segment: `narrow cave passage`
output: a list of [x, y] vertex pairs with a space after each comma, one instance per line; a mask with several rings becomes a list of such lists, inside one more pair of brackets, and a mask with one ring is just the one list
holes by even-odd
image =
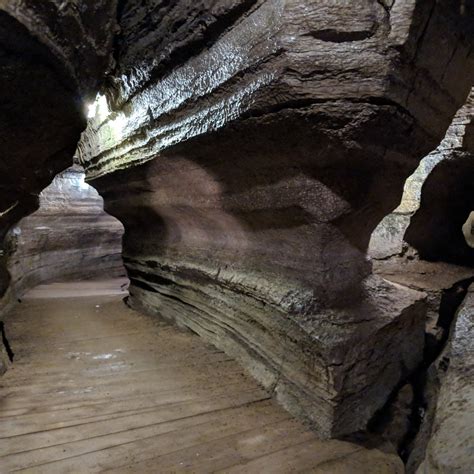
[[9, 369], [0, 380], [0, 471], [46, 473], [113, 471], [118, 472], [168, 472], [173, 470], [199, 472], [285, 472], [289, 469], [306, 470], [330, 463], [336, 467], [362, 469], [367, 457], [373, 466], [388, 465], [391, 473], [398, 469], [399, 459], [376, 449], [367, 452], [351, 442], [318, 440], [316, 434], [277, 404], [272, 395], [244, 372], [237, 362], [222, 351], [204, 343], [198, 336], [178, 329], [162, 320], [140, 314], [125, 305], [128, 284], [121, 258], [122, 224], [104, 212], [102, 199], [94, 188], [85, 183], [83, 170], [76, 165], [59, 174], [40, 196], [38, 210], [10, 229], [5, 242], [5, 256], [11, 277], [10, 298], [18, 301], [4, 316], [9, 346], [15, 354]]
[[[220, 351], [205, 345], [197, 336], [182, 332], [128, 309], [121, 301], [123, 295], [109, 284], [74, 283], [45, 285], [35, 290], [9, 315], [7, 322], [11, 344], [16, 348], [14, 364], [1, 380], [2, 397], [0, 401], [0, 464], [3, 472], [93, 472], [110, 469], [114, 472], [165, 472], [173, 466], [198, 468], [203, 471], [225, 468], [269, 454], [269, 463], [278, 462], [284, 450], [286, 459], [296, 466], [310, 467], [315, 460], [307, 457], [317, 443], [315, 436], [269, 399], [269, 395], [241, 371], [237, 363]], [[347, 443], [347, 453], [358, 448]]]
[[4, 242], [4, 256], [11, 279], [10, 286], [15, 298], [20, 298], [25, 291], [40, 284], [61, 281], [103, 280], [122, 279], [119, 285], [128, 286], [121, 254], [124, 229], [120, 221], [105, 212], [103, 200], [96, 190], [85, 182], [84, 170], [77, 164], [56, 175], [50, 185], [39, 194], [39, 209], [21, 220], [9, 230]]
[[[474, 461], [474, 338], [474, 251], [460, 231], [473, 208], [474, 0], [84, 0], [0, 0], [0, 376], [0, 472], [208, 472], [356, 474], [413, 474], [471, 472]], [[406, 179], [417, 169], [429, 170], [429, 179], [413, 182], [411, 205], [396, 211]], [[72, 184], [72, 200], [65, 197], [64, 186]]]

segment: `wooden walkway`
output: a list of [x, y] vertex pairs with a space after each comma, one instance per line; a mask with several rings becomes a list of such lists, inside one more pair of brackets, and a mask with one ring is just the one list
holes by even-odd
[[[343, 473], [401, 472], [395, 457], [390, 464], [384, 453], [337, 441], [322, 442], [280, 407], [225, 354], [204, 344], [199, 338], [132, 311], [122, 304], [120, 290], [111, 295], [101, 295], [99, 282], [88, 286], [78, 284], [60, 285], [39, 288], [15, 308], [6, 323], [7, 333], [15, 355], [13, 367], [0, 380], [0, 472], [73, 473], [110, 471], [114, 473], [215, 472], [276, 473], [293, 472]], [[110, 293], [110, 282], [103, 286]], [[88, 287], [94, 290], [86, 297]], [[71, 297], [76, 292], [84, 296]]]

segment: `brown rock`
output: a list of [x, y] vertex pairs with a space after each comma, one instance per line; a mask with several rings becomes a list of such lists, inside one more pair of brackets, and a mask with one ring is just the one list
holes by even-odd
[[213, 3], [181, 1], [166, 4], [123, 2], [119, 14], [118, 68], [101, 94], [80, 145], [80, 155], [89, 178], [105, 198], [106, 209], [125, 223], [124, 257], [132, 282], [130, 303], [190, 328], [237, 358], [293, 412], [310, 419], [322, 436], [334, 436], [360, 429], [383, 403], [397, 382], [421, 360], [424, 334], [423, 295], [373, 278], [365, 252], [373, 228], [399, 201], [403, 183], [422, 157], [437, 145], [468, 92], [472, 58], [462, 32], [467, 19], [451, 2], [350, 2], [345, 9], [335, 2], [233, 1]]
[[437, 364], [437, 374], [440, 382], [440, 386], [430, 439], [427, 447], [425, 460], [416, 473], [470, 473], [474, 464], [474, 454], [472, 448], [474, 444], [474, 434], [473, 430], [474, 420], [474, 347], [473, 341], [474, 321], [474, 300], [473, 287], [471, 286], [469, 292], [458, 313], [451, 333], [449, 342], [447, 347], [440, 357]]
[[20, 221], [7, 235], [6, 246], [9, 250], [8, 267], [11, 277], [11, 285], [17, 298], [26, 290], [39, 284], [57, 280], [104, 278], [118, 277], [125, 274], [121, 257], [121, 242], [123, 227], [118, 221], [104, 212], [102, 199], [94, 188], [84, 183], [84, 172], [78, 167], [72, 167], [55, 177], [53, 181], [40, 195], [40, 207], [36, 212]]

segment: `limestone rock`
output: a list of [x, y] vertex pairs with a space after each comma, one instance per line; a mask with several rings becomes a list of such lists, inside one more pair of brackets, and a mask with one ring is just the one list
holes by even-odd
[[43, 44], [55, 58], [56, 67], [64, 71], [66, 81], [71, 81], [70, 89], [76, 88], [84, 100], [94, 99], [98, 85], [102, 80], [105, 73], [111, 70], [114, 65], [112, 50], [114, 37], [117, 32], [116, 16], [117, 0], [72, 1], [56, 0], [9, 0], [0, 4], [0, 10], [9, 15], [26, 28], [34, 38]]
[[[0, 231], [1, 241], [9, 228], [21, 218], [37, 209], [39, 193], [48, 185], [56, 174], [71, 165], [80, 134], [85, 126], [85, 108], [82, 101], [88, 97], [94, 97], [105, 73], [112, 65], [112, 42], [115, 32], [115, 0], [106, 0], [94, 2], [67, 2], [56, 0], [14, 0], [0, 2]], [[6, 262], [2, 251], [0, 258], [0, 295], [5, 296], [10, 282], [5, 266]]]
[[474, 207], [474, 202], [470, 197], [472, 193], [472, 187], [474, 143], [472, 139], [474, 135], [474, 88], [466, 103], [458, 111], [443, 140], [438, 147], [424, 158], [417, 169], [407, 180], [404, 187], [404, 192], [400, 205], [390, 214], [383, 219], [372, 235], [369, 250], [371, 258], [380, 259], [403, 254], [408, 244], [415, 248], [423, 259], [442, 260], [461, 265], [468, 265], [474, 261], [474, 251], [463, 235], [463, 226]]
[[132, 283], [130, 303], [190, 328], [237, 358], [292, 411], [312, 421], [321, 436], [336, 436], [363, 428], [401, 378], [418, 364], [422, 354], [424, 333], [423, 295], [374, 278], [365, 253], [373, 228], [399, 201], [404, 180], [428, 152], [437, 146], [469, 90], [472, 65], [470, 17], [459, 2], [346, 2], [344, 8], [334, 1], [181, 1], [165, 3], [121, 1], [116, 56], [117, 68], [97, 100], [80, 145], [80, 159], [92, 184], [103, 194], [107, 210], [125, 224], [124, 258]]
[[372, 229], [399, 201], [403, 184], [423, 156], [437, 146], [472, 85], [472, 2], [444, 0], [359, 1], [305, 0], [237, 0], [117, 1], [80, 2], [17, 0], [0, 4], [1, 88], [0, 113], [9, 118], [0, 130], [4, 188], [0, 186], [2, 231], [37, 206], [37, 196], [57, 172], [68, 165], [84, 120], [84, 100], [92, 96], [108, 71], [109, 75], [94, 105], [78, 153], [89, 179], [105, 198], [106, 209], [125, 225], [124, 256], [132, 284], [130, 304], [177, 321], [235, 356], [292, 411], [312, 421], [321, 436], [336, 436], [361, 429], [403, 377], [417, 365], [422, 355], [424, 328], [423, 294], [373, 277], [366, 252]]
[[104, 212], [102, 199], [95, 190], [84, 182], [84, 173], [79, 167], [72, 167], [55, 177], [52, 183], [40, 195], [40, 207], [36, 212], [20, 221], [7, 235], [8, 267], [11, 277], [11, 284], [17, 298], [25, 291], [39, 284], [59, 279], [63, 280], [72, 279], [111, 278], [125, 274], [121, 257], [121, 242], [123, 227], [118, 221]]
[[451, 333], [449, 342], [438, 363], [438, 376], [440, 380], [440, 387], [431, 435], [426, 452], [426, 458], [416, 473], [422, 474], [447, 473], [470, 473], [474, 464], [474, 453], [472, 448], [474, 444], [474, 369], [474, 287], [470, 286], [469, 292], [458, 313]]

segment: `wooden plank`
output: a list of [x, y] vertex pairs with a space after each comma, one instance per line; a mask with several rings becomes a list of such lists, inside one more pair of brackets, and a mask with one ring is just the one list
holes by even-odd
[[[338, 460], [348, 456], [359, 470], [364, 464], [362, 448], [349, 443], [317, 441], [314, 435], [268, 398], [269, 394], [243, 373], [238, 364], [216, 349], [204, 344], [198, 337], [134, 312], [124, 306], [118, 295], [84, 298], [43, 298], [48, 288], [41, 288], [42, 299], [28, 299], [11, 313], [7, 321], [8, 335], [16, 353], [13, 368], [1, 380], [2, 395], [0, 407], [0, 472], [62, 473], [127, 472], [137, 473], [196, 472], [300, 472], [305, 470], [324, 469], [329, 465], [337, 472], [345, 473], [346, 463]], [[63, 285], [54, 289], [57, 294], [70, 292], [70, 286]]]
[[157, 419], [152, 416], [135, 420], [131, 418], [121, 420], [120, 430], [110, 433], [103, 433], [95, 426], [93, 432], [86, 430], [87, 437], [74, 441], [70, 440], [41, 449], [26, 450], [0, 458], [0, 466], [7, 471], [34, 468], [33, 472], [66, 472], [78, 465], [92, 473], [99, 465], [102, 470], [107, 466], [111, 467], [131, 456], [140, 460], [154, 455], [158, 452], [167, 452], [193, 445], [198, 440], [213, 440], [242, 429], [242, 426], [251, 427], [288, 418], [287, 414], [273, 410], [270, 403], [266, 402], [248, 404], [242, 408], [227, 408], [193, 416], [170, 417], [168, 422], [151, 422]]
[[1, 438], [0, 443], [0, 456], [16, 452], [19, 446], [24, 450], [30, 450], [53, 445], [59, 442], [64, 443], [121, 431], [139, 427], [197, 415], [203, 413], [235, 407], [269, 398], [258, 390], [226, 395], [202, 401], [181, 403], [154, 407], [150, 409], [139, 411], [129, 414], [122, 414], [110, 415], [106, 419], [97, 421], [74, 422], [71, 426], [62, 427], [60, 422], [53, 428], [44, 430], [39, 426], [37, 431], [16, 436]]
[[182, 472], [193, 472], [206, 473], [213, 472], [218, 469], [224, 469], [262, 456], [267, 454], [271, 454], [289, 446], [296, 445], [314, 439], [314, 435], [302, 427], [301, 424], [290, 418], [260, 427], [252, 428], [240, 433], [233, 433], [216, 441], [198, 444], [188, 448], [150, 459], [146, 461], [113, 468], [110, 472], [118, 473], [138, 473], [171, 472], [175, 470]]

